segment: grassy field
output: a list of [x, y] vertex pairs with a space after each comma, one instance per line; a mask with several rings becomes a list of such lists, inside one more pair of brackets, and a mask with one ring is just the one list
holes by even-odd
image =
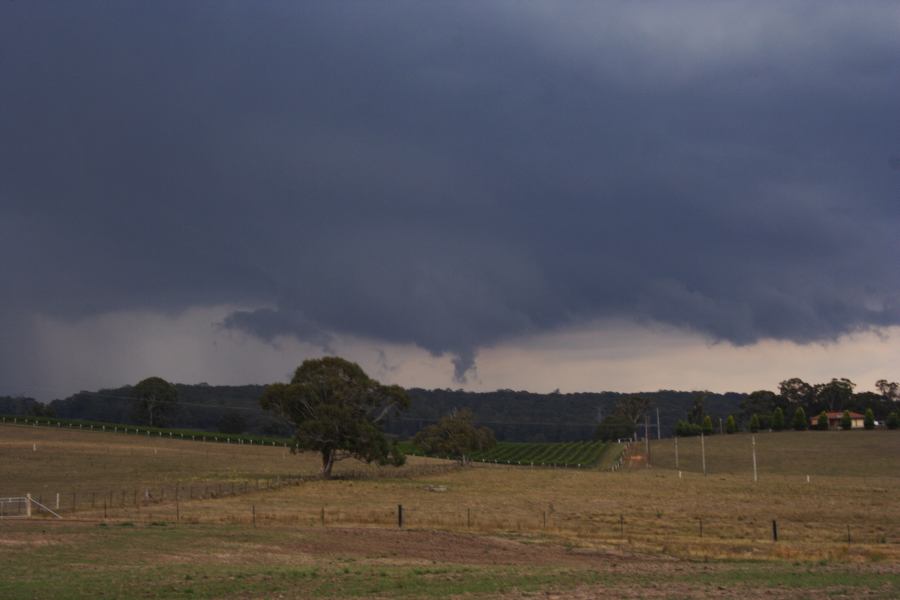
[[[752, 437], [756, 439], [756, 451], [759, 475], [763, 477], [769, 474], [789, 476], [846, 476], [867, 477], [900, 476], [900, 432], [884, 430], [853, 430], [846, 431], [765, 432], [753, 435], [748, 433], [709, 436], [704, 439], [706, 455], [707, 473], [752, 476]], [[697, 473], [702, 472], [701, 444], [699, 437], [678, 439], [678, 470]], [[651, 442], [651, 464], [656, 468], [675, 469], [675, 438]], [[643, 452], [643, 445], [639, 444], [634, 446], [638, 452]]]
[[[276, 488], [238, 487], [235, 493], [188, 497], [182, 486], [180, 499], [111, 503], [105, 509], [81, 505], [75, 514], [62, 510], [65, 520], [0, 521], [0, 546], [4, 551], [4, 575], [0, 579], [0, 598], [71, 598], [124, 597], [174, 598], [271, 597], [309, 598], [408, 597], [523, 598], [539, 592], [574, 598], [613, 597], [817, 598], [822, 596], [892, 598], [900, 596], [900, 469], [895, 437], [886, 432], [784, 433], [757, 436], [761, 481], [753, 484], [743, 460], [749, 436], [715, 437], [706, 441], [710, 473], [705, 477], [691, 468], [690, 439], [678, 442], [681, 472], [663, 466], [668, 439], [653, 444], [651, 466], [617, 472], [489, 466], [461, 469], [443, 461], [415, 458], [401, 470], [342, 463], [347, 479], [323, 481], [312, 478], [318, 465], [315, 455], [286, 455], [279, 449], [158, 440], [153, 443], [108, 433], [70, 432], [0, 426], [0, 495], [70, 487], [74, 481], [85, 490], [195, 482], [248, 482], [306, 474], [307, 479]], [[803, 457], [818, 453], [829, 458], [829, 467], [811, 471], [817, 461]], [[771, 520], [779, 522], [779, 542], [771, 541]], [[403, 506], [404, 527], [398, 528], [398, 504]]]

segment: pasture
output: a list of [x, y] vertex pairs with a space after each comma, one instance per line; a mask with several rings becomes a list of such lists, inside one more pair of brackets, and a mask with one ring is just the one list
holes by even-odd
[[[2, 598], [169, 597], [411, 597], [521, 598], [540, 591], [564, 597], [818, 597], [826, 595], [893, 598], [900, 593], [900, 436], [889, 432], [812, 432], [757, 435], [760, 482], [751, 482], [747, 435], [707, 438], [708, 475], [694, 468], [693, 439], [679, 439], [680, 476], [664, 439], [651, 446], [651, 465], [617, 472], [482, 465], [461, 469], [451, 462], [413, 457], [401, 470], [341, 462], [337, 481], [316, 480], [317, 456], [286, 454], [282, 448], [241, 446], [0, 425], [0, 495], [41, 494], [45, 503], [60, 491], [62, 520], [45, 517], [0, 521], [0, 547], [5, 556], [0, 591]], [[65, 496], [76, 490], [75, 512], [67, 509]], [[779, 524], [779, 541], [772, 541], [772, 520]], [[398, 507], [403, 506], [403, 528], [398, 527]], [[145, 496], [147, 488], [169, 491]]]

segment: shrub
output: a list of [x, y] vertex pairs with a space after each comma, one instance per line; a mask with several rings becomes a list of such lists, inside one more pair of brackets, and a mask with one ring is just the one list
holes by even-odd
[[804, 409], [801, 407], [797, 407], [792, 422], [792, 426], [794, 430], [801, 431], [806, 430], [808, 426], [808, 421]]
[[817, 421], [817, 429], [823, 431], [828, 430], [829, 426], [828, 418], [826, 412], [823, 410], [819, 415]]
[[844, 430], [850, 430], [852, 427], [852, 420], [849, 411], [845, 410], [841, 419], [841, 428]]
[[783, 429], [785, 425], [784, 414], [781, 408], [777, 407], [773, 413], [772, 417], [771, 428], [775, 431], [779, 431]]
[[866, 430], [873, 430], [875, 427], [875, 421], [874, 414], [871, 408], [869, 408], [865, 411], [864, 422], [864, 426]]
[[699, 436], [702, 430], [700, 426], [689, 422], [685, 420], [679, 420], [676, 426], [676, 435], [680, 437], [684, 437]]
[[749, 424], [749, 428], [752, 433], [758, 432], [760, 428], [760, 423], [759, 416], [754, 413], [751, 417]]
[[714, 431], [712, 420], [710, 416], [706, 415], [704, 418], [702, 426], [702, 431], [704, 435], [713, 435]]
[[605, 441], [613, 441], [619, 439], [632, 438], [634, 435], [635, 425], [627, 416], [616, 413], [614, 413], [604, 418], [599, 425], [595, 433], [595, 438]]
[[737, 425], [735, 419], [733, 415], [729, 415], [726, 421], [725, 430], [727, 434], [732, 434], [737, 432]]
[[893, 430], [900, 428], [900, 415], [897, 411], [893, 411], [888, 415], [886, 422], [888, 429]]

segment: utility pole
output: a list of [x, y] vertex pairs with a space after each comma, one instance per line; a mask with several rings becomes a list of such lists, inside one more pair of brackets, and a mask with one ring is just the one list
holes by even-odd
[[752, 439], [752, 451], [753, 473], [753, 477], [754, 483], [758, 482], [757, 464], [756, 449], [756, 440], [754, 434], [751, 439]]
[[701, 447], [702, 469], [704, 477], [707, 473], [705, 454], [705, 439], [702, 431], [700, 435]]
[[659, 410], [657, 406], [656, 410], [657, 439], [661, 441], [660, 413]]
[[650, 446], [649, 429], [649, 415], [645, 412], [645, 442], [646, 448], [647, 466], [649, 467], [651, 464]]
[[674, 438], [675, 461], [675, 470], [679, 469], [679, 464], [678, 443], [678, 438], [677, 434]]

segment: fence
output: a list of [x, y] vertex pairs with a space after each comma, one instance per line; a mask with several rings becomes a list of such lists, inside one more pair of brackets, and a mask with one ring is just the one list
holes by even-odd
[[[900, 545], [900, 528], [896, 522], [841, 522], [825, 523], [797, 518], [734, 517], [704, 514], [666, 516], [658, 513], [636, 511], [629, 507], [621, 513], [577, 513], [555, 510], [551, 507], [542, 510], [500, 509], [481, 506], [432, 507], [404, 504], [358, 507], [318, 505], [293, 506], [286, 510], [285, 505], [257, 496], [234, 499], [230, 502], [213, 504], [178, 500], [138, 505], [104, 503], [68, 517], [82, 520], [129, 524], [144, 523], [150, 525], [237, 525], [274, 528], [301, 527], [407, 528], [497, 534], [531, 534], [544, 533], [575, 537], [600, 542], [645, 542], [664, 548], [667, 544], [692, 543], [758, 544], [767, 543]], [[281, 485], [300, 485], [302, 481], [296, 480]], [[224, 489], [221, 498], [229, 498], [229, 492]]]

